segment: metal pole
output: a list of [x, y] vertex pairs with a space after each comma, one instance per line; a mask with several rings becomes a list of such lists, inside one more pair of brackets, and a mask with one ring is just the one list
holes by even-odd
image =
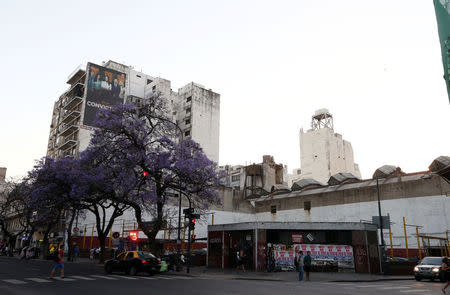
[[85, 225], [84, 230], [83, 245], [82, 249], [85, 249], [85, 245], [86, 235], [87, 225]]
[[[188, 234], [188, 239], [187, 260], [188, 258], [187, 265], [187, 273], [190, 273], [190, 268], [191, 252], [191, 248], [190, 250], [191, 244], [191, 234], [190, 227], [189, 225]], [[191, 210], [191, 202], [189, 198], [189, 210]]]
[[382, 218], [381, 211], [380, 193], [379, 190], [379, 181], [377, 177], [376, 179], [377, 194], [378, 200], [378, 206], [379, 220], [380, 226], [381, 244], [381, 250], [382, 268], [382, 272], [384, 272], [385, 256], [385, 244], [383, 230]]
[[416, 231], [417, 239], [419, 254], [419, 259], [422, 260], [422, 256], [421, 252], [420, 241], [418, 229], [418, 227], [416, 227]]
[[94, 228], [94, 224], [92, 227], [92, 231], [90, 245], [90, 249], [92, 249], [93, 242]]
[[[389, 224], [389, 234], [390, 242], [390, 246], [392, 261], [395, 261], [393, 247], [392, 236], [391, 227]], [[389, 213], [386, 215], [390, 217]]]
[[177, 271], [179, 271], [179, 263], [181, 260], [181, 241], [180, 237], [181, 233], [181, 196], [181, 190], [179, 190], [179, 203], [178, 214], [178, 222], [177, 241], [177, 258], [178, 256], [177, 262], [178, 260], [177, 267]]
[[405, 238], [406, 255], [406, 259], [409, 261], [408, 245], [407, 236], [406, 228], [406, 224], [405, 217], [403, 217], [404, 232]]

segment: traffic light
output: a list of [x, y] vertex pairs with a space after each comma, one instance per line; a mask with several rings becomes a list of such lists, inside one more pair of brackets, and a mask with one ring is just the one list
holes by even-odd
[[195, 230], [195, 226], [196, 220], [197, 219], [194, 218], [190, 219], [189, 227], [191, 231]]
[[150, 174], [149, 173], [148, 171], [144, 171], [142, 175], [144, 176], [142, 177], [146, 177]]
[[194, 234], [192, 234], [192, 240], [193, 242], [196, 238], [196, 235]]
[[129, 238], [133, 241], [137, 241], [138, 239], [138, 231], [130, 231], [129, 234]]

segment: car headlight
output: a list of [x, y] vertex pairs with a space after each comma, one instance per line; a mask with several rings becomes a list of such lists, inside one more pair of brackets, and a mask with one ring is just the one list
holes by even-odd
[[414, 269], [415, 272], [418, 272], [419, 270], [418, 266], [415, 266]]
[[432, 271], [433, 272], [437, 273], [438, 272], [441, 270], [438, 268], [433, 268]]

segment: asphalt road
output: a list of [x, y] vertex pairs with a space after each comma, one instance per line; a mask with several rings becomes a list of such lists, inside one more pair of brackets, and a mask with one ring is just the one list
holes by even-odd
[[347, 283], [317, 282], [290, 282], [255, 280], [218, 278], [203, 276], [197, 277], [168, 273], [163, 275], [149, 276], [144, 274], [133, 277], [120, 274], [106, 275], [100, 265], [85, 263], [66, 263], [66, 280], [49, 280], [48, 275], [52, 265], [52, 261], [20, 261], [16, 259], [0, 257], [0, 295], [70, 294], [85, 295], [93, 294], [98, 295], [107, 294], [196, 294], [200, 295], [243, 294], [249, 295], [254, 294], [270, 295], [279, 294], [313, 294], [317, 295], [342, 294], [441, 294], [442, 283], [435, 282], [395, 281]]

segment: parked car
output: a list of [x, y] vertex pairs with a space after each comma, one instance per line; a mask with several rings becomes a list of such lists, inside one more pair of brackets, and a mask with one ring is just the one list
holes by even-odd
[[[394, 257], [394, 261], [397, 262], [405, 263], [408, 262], [408, 259], [407, 259], [403, 257]], [[386, 258], [386, 262], [391, 262], [393, 261], [391, 256], [387, 256]]]
[[105, 266], [105, 270], [108, 274], [117, 271], [121, 271], [134, 276], [135, 275], [140, 272], [146, 272], [152, 275], [152, 274], [160, 272], [161, 268], [161, 260], [157, 258], [149, 252], [139, 251], [127, 251], [120, 254], [115, 258], [106, 261]]
[[442, 282], [445, 281], [444, 273], [443, 273], [441, 268], [443, 257], [433, 257], [429, 256], [424, 258], [419, 262], [417, 266], [414, 267], [414, 274], [416, 281], [420, 281], [424, 278], [432, 280], [438, 279]]

